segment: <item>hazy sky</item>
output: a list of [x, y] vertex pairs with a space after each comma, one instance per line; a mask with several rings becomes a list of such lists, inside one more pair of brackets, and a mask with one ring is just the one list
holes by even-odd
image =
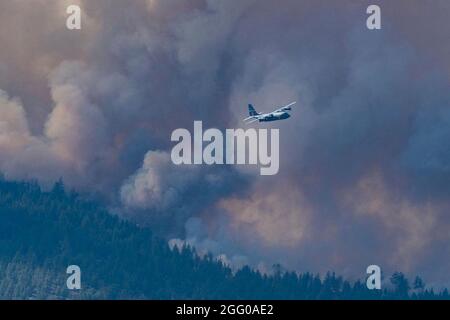
[[[187, 241], [236, 265], [248, 263], [267, 271], [277, 261], [290, 270], [321, 272], [332, 270], [350, 277], [364, 277], [368, 264], [378, 264], [387, 273], [397, 270], [422, 275], [428, 283], [450, 286], [450, 45], [450, 1], [379, 1], [153, 0], [113, 1], [10, 0], [0, 2], [0, 171], [9, 179], [37, 179], [45, 188], [61, 177], [69, 187], [98, 197], [113, 210], [134, 221], [151, 225], [155, 231], [172, 243]], [[170, 133], [177, 128], [193, 128], [193, 120], [202, 120], [204, 127], [240, 128], [251, 101], [259, 112], [296, 100], [291, 119], [261, 126], [280, 129], [280, 170], [276, 176], [260, 176], [258, 170], [228, 166], [173, 166], [170, 160]], [[366, 7], [374, 2], [382, 6], [382, 30], [371, 31], [366, 28]], [[82, 30], [66, 30], [66, 7], [70, 4], [82, 5]]]

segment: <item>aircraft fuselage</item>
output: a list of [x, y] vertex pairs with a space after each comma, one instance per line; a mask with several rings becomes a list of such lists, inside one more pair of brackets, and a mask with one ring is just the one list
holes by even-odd
[[275, 112], [267, 114], [259, 117], [259, 122], [267, 122], [285, 119], [289, 118], [291, 116], [286, 112]]

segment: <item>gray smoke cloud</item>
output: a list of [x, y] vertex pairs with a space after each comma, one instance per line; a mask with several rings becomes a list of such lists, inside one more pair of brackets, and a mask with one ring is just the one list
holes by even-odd
[[120, 190], [120, 197], [125, 214], [129, 214], [131, 218], [143, 224], [157, 225], [159, 230], [163, 229], [167, 233], [176, 231], [174, 227], [183, 226], [195, 214], [208, 214], [214, 204], [223, 197], [231, 196], [238, 188], [248, 184], [246, 177], [238, 174], [228, 168], [223, 168], [216, 170], [195, 165], [180, 166], [172, 164], [169, 152], [150, 151], [146, 154], [142, 167], [125, 181]]
[[[237, 266], [248, 263], [267, 271], [274, 262], [299, 271], [335, 271], [351, 277], [363, 277], [367, 265], [377, 263], [387, 272], [397, 270], [421, 274], [431, 283], [449, 285], [447, 272], [450, 267], [449, 227], [450, 155], [448, 144], [450, 137], [450, 51], [448, 19], [450, 6], [447, 0], [435, 0], [432, 6], [419, 1], [381, 1], [383, 28], [375, 32], [365, 28], [367, 1], [228, 1], [194, 0], [75, 1], [83, 8], [82, 31], [70, 31], [65, 28], [65, 7], [74, 1], [38, 1], [12, 1], [0, 3], [0, 170], [8, 179], [35, 179], [48, 186], [61, 177], [71, 188], [96, 194], [126, 218], [151, 226], [172, 244], [191, 243], [201, 252], [210, 251], [224, 261]], [[202, 120], [205, 127], [230, 128], [242, 127], [247, 103], [252, 102], [260, 112], [294, 100], [298, 101], [289, 120], [267, 126], [280, 128], [280, 174], [264, 178], [240, 167], [214, 166], [173, 166], [170, 161], [170, 133], [177, 128], [192, 128], [193, 120]]]

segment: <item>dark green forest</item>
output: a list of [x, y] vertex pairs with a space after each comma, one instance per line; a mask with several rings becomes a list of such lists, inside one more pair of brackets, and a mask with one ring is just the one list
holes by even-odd
[[[354, 282], [350, 282], [331, 272], [321, 276], [317, 274], [286, 272], [279, 268], [269, 277], [247, 267], [234, 272], [211, 256], [199, 257], [193, 248], [187, 247], [171, 250], [165, 241], [153, 235], [150, 229], [137, 226], [109, 213], [100, 203], [84, 199], [74, 193], [66, 193], [62, 182], [57, 183], [50, 192], [43, 192], [36, 183], [10, 182], [0, 179], [0, 299], [449, 299], [448, 290], [436, 292], [426, 287], [423, 281], [418, 277], [411, 281], [398, 271], [390, 277], [391, 289], [367, 290], [364, 279]], [[68, 290], [66, 286], [66, 267], [72, 264], [79, 265], [82, 271], [82, 290]]]

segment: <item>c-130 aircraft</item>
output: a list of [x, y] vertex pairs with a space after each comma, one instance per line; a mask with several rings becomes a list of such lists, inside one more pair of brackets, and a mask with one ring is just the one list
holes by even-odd
[[249, 117], [246, 118], [242, 121], [247, 121], [246, 124], [252, 123], [256, 121], [262, 122], [266, 122], [286, 119], [290, 117], [290, 114], [287, 112], [292, 110], [291, 106], [295, 104], [297, 102], [295, 101], [294, 101], [285, 106], [282, 107], [272, 112], [263, 114], [256, 112], [256, 111], [251, 103], [248, 106], [249, 113]]

